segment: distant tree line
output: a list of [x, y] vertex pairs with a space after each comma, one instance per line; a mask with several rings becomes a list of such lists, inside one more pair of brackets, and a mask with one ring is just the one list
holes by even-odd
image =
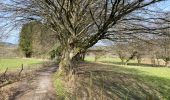
[[166, 36], [162, 36], [160, 37], [153, 38], [151, 39], [146, 41], [136, 40], [128, 42], [119, 42], [117, 43], [113, 46], [114, 50], [114, 51], [121, 60], [122, 62], [122, 64], [128, 64], [130, 60], [137, 59], [138, 64], [140, 64], [142, 60], [142, 58], [150, 58], [152, 65], [160, 65], [160, 60], [163, 60], [165, 62], [165, 66], [169, 66], [168, 65], [170, 61], [170, 38]]

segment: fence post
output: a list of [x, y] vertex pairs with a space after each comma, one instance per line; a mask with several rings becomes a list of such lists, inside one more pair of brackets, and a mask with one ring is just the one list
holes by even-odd
[[21, 69], [19, 73], [19, 75], [20, 77], [23, 70], [23, 63], [21, 66]]
[[8, 70], [8, 67], [7, 67], [3, 75], [4, 75], [4, 79], [6, 76], [6, 74]]

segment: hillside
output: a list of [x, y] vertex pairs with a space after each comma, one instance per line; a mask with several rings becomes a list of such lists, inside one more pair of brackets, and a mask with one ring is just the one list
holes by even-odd
[[0, 42], [0, 46], [3, 46], [11, 48], [12, 46], [12, 48], [16, 48], [17, 46], [17, 44], [13, 44], [8, 42]]
[[0, 56], [1, 58], [12, 57], [17, 57], [18, 55], [18, 50], [17, 52], [18, 46], [17, 44], [14, 44], [6, 42], [0, 42]]

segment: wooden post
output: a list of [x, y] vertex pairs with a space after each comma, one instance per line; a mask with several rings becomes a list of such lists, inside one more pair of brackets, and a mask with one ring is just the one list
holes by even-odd
[[23, 63], [21, 66], [21, 69], [19, 73], [19, 75], [20, 77], [23, 70]]
[[8, 70], [8, 67], [7, 67], [3, 75], [4, 75], [4, 79], [6, 76], [6, 74]]

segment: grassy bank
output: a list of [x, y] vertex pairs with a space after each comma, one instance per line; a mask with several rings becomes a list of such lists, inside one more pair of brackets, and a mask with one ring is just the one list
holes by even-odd
[[62, 77], [57, 74], [59, 73], [56, 72], [53, 78], [54, 82], [55, 91], [57, 95], [57, 99], [62, 100], [64, 100], [66, 96], [66, 92], [63, 84], [62, 83]]
[[30, 66], [33, 67], [33, 65], [39, 64], [43, 62], [43, 61], [36, 59], [29, 59], [15, 58], [9, 58], [5, 59], [0, 59], [0, 72], [7, 70], [5, 69], [8, 68], [8, 70], [12, 70], [10, 71], [20, 69], [22, 64], [23, 64], [23, 65], [25, 68]]

